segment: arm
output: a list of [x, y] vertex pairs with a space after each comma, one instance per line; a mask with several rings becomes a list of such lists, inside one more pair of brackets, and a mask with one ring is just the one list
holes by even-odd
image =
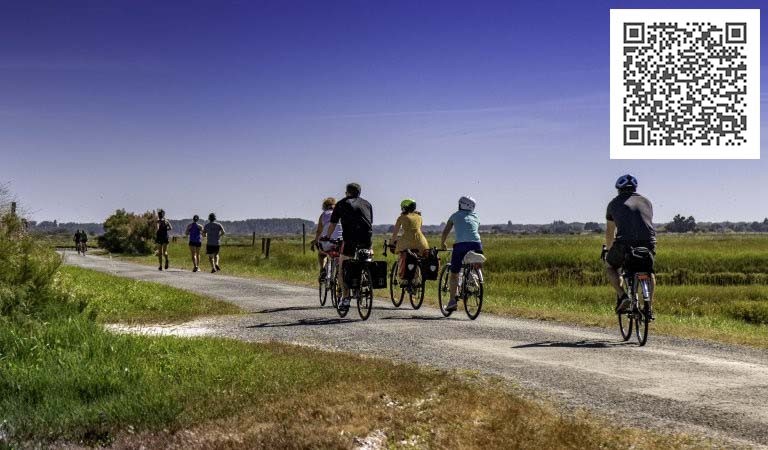
[[395, 244], [393, 243], [397, 242], [399, 233], [401, 226], [400, 218], [399, 217], [394, 226], [391, 241], [390, 239], [390, 244]]
[[167, 229], [169, 231], [173, 230], [172, 229], [172, 226], [170, 221], [166, 219]]
[[441, 240], [441, 248], [445, 249], [446, 247], [446, 242], [447, 238], [453, 227], [453, 222], [449, 220], [446, 224], [446, 225], [442, 233]]
[[323, 229], [322, 220], [322, 213], [320, 217], [319, 217], [316, 229], [314, 241], [318, 241], [320, 238], [322, 234]]
[[186, 228], [185, 232], [185, 236], [188, 236], [190, 233], [190, 229], [192, 226], [192, 224], [189, 224]]
[[328, 233], [327, 234], [329, 237], [332, 236], [337, 224], [332, 222], [329, 225]]
[[615, 238], [616, 228], [615, 222], [611, 220], [608, 220], [607, 223], [605, 236], [606, 246], [607, 248], [611, 248], [613, 244]]

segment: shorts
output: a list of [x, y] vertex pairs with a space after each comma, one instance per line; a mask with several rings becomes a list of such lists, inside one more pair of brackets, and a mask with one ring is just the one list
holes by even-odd
[[219, 245], [206, 245], [206, 254], [209, 255], [215, 255], [219, 253], [220, 247]]
[[202, 243], [200, 242], [189, 242], [189, 246], [192, 247], [200, 248], [202, 245]]
[[165, 237], [156, 237], [155, 242], [156, 244], [161, 245], [167, 245], [169, 244], [169, 240], [167, 236]]
[[345, 240], [342, 244], [341, 250], [340, 254], [347, 257], [354, 258], [356, 250], [361, 249], [372, 249], [372, 243], [369, 239], [367, 242], [363, 242], [349, 241]]
[[471, 251], [478, 253], [483, 253], [482, 245], [481, 242], [460, 242], [453, 245], [453, 251], [451, 256], [450, 269], [451, 273], [456, 274], [460, 272], [463, 264], [463, 260], [467, 253]]
[[332, 242], [324, 241], [319, 241], [318, 243], [320, 251], [327, 253], [334, 250], [337, 250], [337, 245], [333, 244]]
[[656, 248], [655, 242], [647, 241], [635, 241], [629, 242], [619, 241], [615, 241], [606, 255], [606, 264], [611, 267], [617, 270], [621, 268], [624, 263], [625, 257], [631, 247], [645, 247], [649, 249], [651, 253], [655, 256], [656, 252]]

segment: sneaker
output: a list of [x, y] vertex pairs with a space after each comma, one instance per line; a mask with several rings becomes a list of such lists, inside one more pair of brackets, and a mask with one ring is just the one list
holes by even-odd
[[340, 301], [338, 305], [338, 309], [342, 311], [348, 311], [350, 306], [351, 301], [350, 297], [345, 297], [340, 300]]
[[211, 271], [211, 273], [216, 273], [216, 269], [214, 267]]
[[215, 266], [216, 271], [220, 271], [221, 269], [219, 265], [217, 263]]
[[198, 272], [199, 268], [198, 267], [194, 267], [193, 270], [193, 272]]
[[649, 318], [648, 316], [649, 321], [654, 321], [655, 319], [655, 315], [652, 308], [649, 312]]
[[448, 304], [445, 308], [447, 312], [453, 312], [457, 310], [458, 306], [457, 307], [458, 302], [458, 298], [453, 298]]
[[162, 265], [158, 267], [158, 270], [160, 271], [164, 270], [163, 269]]
[[622, 297], [617, 297], [617, 303], [615, 311], [617, 313], [627, 312], [631, 302], [627, 294], [626, 293], [621, 296]]
[[169, 268], [169, 262], [167, 259], [165, 262], [165, 270], [168, 270]]

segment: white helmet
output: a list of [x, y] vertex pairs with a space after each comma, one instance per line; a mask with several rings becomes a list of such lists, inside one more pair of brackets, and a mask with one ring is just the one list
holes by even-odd
[[469, 196], [461, 196], [458, 202], [458, 206], [460, 210], [464, 210], [472, 212], [475, 208], [476, 204], [475, 199]]

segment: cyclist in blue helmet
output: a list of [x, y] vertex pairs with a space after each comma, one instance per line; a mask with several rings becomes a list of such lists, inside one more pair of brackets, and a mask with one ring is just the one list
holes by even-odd
[[[625, 256], [632, 247], [647, 247], [654, 256], [656, 252], [656, 233], [652, 222], [653, 218], [653, 208], [650, 200], [637, 193], [638, 181], [634, 176], [627, 174], [618, 178], [615, 184], [618, 194], [607, 206], [606, 218], [607, 222], [606, 233], [606, 246], [608, 250], [605, 258], [606, 264], [607, 276], [617, 295], [616, 312], [621, 312], [630, 306], [630, 300], [625, 290], [622, 286], [619, 271], [625, 261]], [[655, 277], [652, 273], [651, 280], [651, 298], [655, 287]]]

